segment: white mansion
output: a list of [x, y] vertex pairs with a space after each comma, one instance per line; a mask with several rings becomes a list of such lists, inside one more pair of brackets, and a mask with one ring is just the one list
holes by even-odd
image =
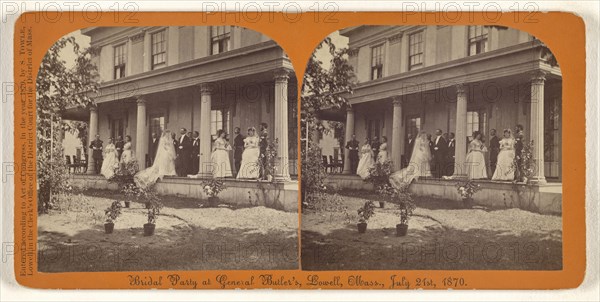
[[[357, 84], [352, 95], [347, 96], [351, 105], [346, 111], [324, 112], [325, 119], [345, 122], [345, 141], [354, 133], [361, 144], [367, 138], [387, 136], [388, 140], [388, 152], [397, 169], [403, 158], [407, 133], [417, 134], [421, 129], [433, 135], [436, 129], [456, 134], [456, 163], [463, 163], [466, 155], [467, 143], [473, 131], [478, 130], [487, 136], [492, 128], [497, 130], [500, 137], [504, 128], [514, 129], [517, 124], [523, 125], [525, 141], [533, 140], [533, 155], [538, 165], [533, 180], [544, 190], [551, 186], [555, 192], [561, 192], [561, 128], [562, 78], [561, 71], [548, 48], [539, 40], [525, 32], [509, 28], [486, 26], [360, 26], [343, 29], [339, 33], [348, 38], [349, 62], [354, 68]], [[456, 198], [453, 186], [438, 180], [422, 180], [412, 189], [423, 194]], [[502, 184], [490, 182], [485, 185], [489, 192], [480, 194], [486, 203], [502, 203]], [[361, 184], [349, 176], [339, 175], [336, 182], [343, 187]], [[350, 173], [350, 164], [345, 151], [344, 174]], [[560, 205], [554, 207], [551, 211], [560, 211]]]
[[[93, 138], [97, 133], [106, 142], [108, 138], [131, 136], [133, 148], [142, 170], [146, 166], [151, 133], [160, 135], [166, 128], [178, 134], [180, 128], [200, 132], [200, 173], [206, 173], [206, 169], [202, 169], [203, 163], [210, 162], [211, 139], [219, 129], [224, 129], [232, 137], [233, 127], [240, 127], [244, 135], [248, 127], [258, 127], [261, 122], [269, 124], [269, 138], [278, 140], [278, 162], [286, 163], [276, 170], [276, 178], [289, 179], [289, 173], [296, 174], [296, 117], [290, 114], [296, 111], [296, 82], [291, 63], [284, 52], [274, 41], [262, 34], [248, 29], [234, 26], [170, 26], [166, 27], [91, 27], [80, 31], [91, 38], [91, 46], [99, 48], [99, 53], [94, 59], [98, 67], [101, 84], [100, 94], [95, 99], [97, 106], [88, 112], [73, 110], [67, 113], [65, 118], [89, 120], [89, 137]], [[93, 158], [89, 156], [88, 161], [89, 167], [93, 167]], [[93, 168], [88, 168], [88, 173], [93, 172]]]

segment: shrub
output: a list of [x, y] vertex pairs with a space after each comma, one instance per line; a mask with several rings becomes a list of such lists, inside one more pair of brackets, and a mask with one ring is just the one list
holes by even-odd
[[359, 223], [367, 223], [370, 218], [375, 215], [374, 206], [374, 205], [373, 201], [367, 201], [362, 207], [357, 210], [358, 218]]
[[219, 193], [226, 189], [226, 187], [223, 181], [219, 179], [215, 178], [211, 179], [207, 179], [202, 182], [203, 190], [208, 197], [217, 197]]
[[321, 149], [311, 143], [307, 151], [303, 148], [304, 155], [301, 164], [301, 186], [302, 206], [308, 208], [313, 208], [322, 196], [321, 195], [326, 189], [324, 182], [327, 175], [325, 171], [321, 157]]
[[476, 183], [472, 180], [468, 180], [465, 182], [459, 182], [455, 185], [457, 189], [458, 194], [460, 195], [463, 200], [471, 199], [473, 195], [474, 194], [478, 191], [480, 190], [480, 185]]
[[398, 214], [400, 218], [400, 224], [407, 225], [409, 220], [412, 216], [414, 211], [416, 208], [413, 198], [411, 194], [405, 191], [400, 191], [396, 194], [395, 198], [398, 204], [398, 208], [399, 210]]
[[114, 223], [114, 222], [121, 214], [121, 206], [120, 202], [116, 200], [112, 202], [111, 206], [106, 209], [105, 208], [106, 223]]

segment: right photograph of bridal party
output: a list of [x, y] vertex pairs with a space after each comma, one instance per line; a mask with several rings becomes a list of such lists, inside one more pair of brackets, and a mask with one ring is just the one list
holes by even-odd
[[544, 42], [526, 32], [499, 26], [406, 26], [360, 26], [342, 29], [329, 35], [315, 50], [306, 68], [302, 89], [301, 107], [302, 267], [306, 270], [468, 269], [473, 270], [560, 270], [562, 266], [562, 193], [561, 157], [562, 141], [562, 77], [559, 63]]

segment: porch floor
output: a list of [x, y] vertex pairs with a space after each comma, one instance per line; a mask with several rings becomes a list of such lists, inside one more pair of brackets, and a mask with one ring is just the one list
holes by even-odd
[[[482, 189], [473, 195], [473, 201], [477, 204], [493, 208], [518, 208], [535, 212], [547, 214], [560, 214], [562, 211], [562, 183], [556, 182], [550, 182], [540, 185], [536, 184], [532, 185], [502, 181], [482, 180], [474, 180]], [[457, 180], [448, 179], [426, 178], [421, 178], [409, 187], [410, 192], [419, 196], [427, 196], [452, 200], [460, 200], [461, 198], [457, 191], [455, 186]], [[330, 189], [335, 190], [374, 190], [372, 184], [364, 181], [357, 175], [337, 174], [329, 174], [325, 181], [325, 185]]]

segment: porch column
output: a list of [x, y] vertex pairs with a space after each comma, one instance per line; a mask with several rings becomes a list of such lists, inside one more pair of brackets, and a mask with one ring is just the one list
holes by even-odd
[[531, 87], [530, 132], [529, 140], [533, 142], [533, 146], [532, 155], [535, 162], [534, 174], [531, 180], [532, 182], [541, 184], [546, 183], [544, 167], [544, 95], [545, 73], [538, 71], [533, 74], [531, 80]]
[[466, 178], [466, 174], [464, 162], [466, 157], [467, 131], [467, 98], [464, 85], [460, 84], [456, 86], [456, 123], [455, 138], [456, 142], [455, 151], [455, 165], [453, 178]]
[[393, 97], [393, 109], [392, 132], [391, 160], [392, 160], [394, 166], [394, 170], [400, 170], [402, 165], [401, 161], [402, 151], [402, 142], [403, 138], [402, 131], [402, 119], [403, 115], [402, 110], [402, 101], [400, 97]]
[[349, 150], [345, 150], [345, 145], [355, 132], [354, 125], [355, 121], [354, 114], [354, 109], [349, 105], [346, 110], [346, 119], [345, 130], [344, 145], [340, 146], [340, 149], [344, 148], [344, 163], [343, 174], [350, 174], [352, 173], [351, 169], [351, 165], [349, 155]]
[[146, 168], [146, 155], [148, 147], [148, 131], [146, 121], [147, 117], [146, 112], [146, 102], [143, 97], [139, 97], [136, 101], [137, 105], [136, 138], [135, 153], [138, 163], [140, 170]]
[[211, 148], [212, 143], [211, 132], [211, 110], [212, 104], [211, 95], [213, 90], [211, 83], [204, 83], [199, 86], [200, 92], [200, 121], [199, 132], [200, 146], [199, 171], [198, 175], [201, 177], [212, 177], [213, 175], [212, 171]]
[[83, 147], [88, 149], [88, 165], [87, 169], [86, 174], [95, 174], [95, 170], [93, 154], [92, 150], [90, 150], [89, 146], [94, 139], [98, 132], [98, 116], [97, 107], [90, 107], [90, 115], [88, 131], [88, 139], [87, 146]]
[[288, 140], [288, 82], [289, 76], [287, 70], [281, 69], [274, 72], [275, 89], [274, 94], [275, 109], [274, 114], [274, 139], [278, 139], [277, 150], [277, 160], [274, 175], [274, 180], [284, 181], [290, 179], [289, 171]]

